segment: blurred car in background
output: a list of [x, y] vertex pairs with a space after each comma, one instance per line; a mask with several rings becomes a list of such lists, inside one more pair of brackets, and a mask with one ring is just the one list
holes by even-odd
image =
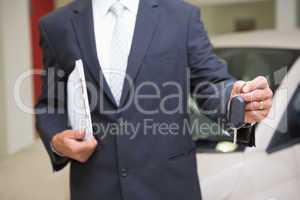
[[[245, 148], [232, 143], [232, 137], [228, 136], [227, 130], [217, 129], [206, 134], [202, 129], [193, 131], [193, 137], [197, 144], [198, 148], [197, 158], [198, 162], [198, 171], [202, 188], [203, 200], [241, 200], [261, 200], [300, 200], [300, 194], [300, 71], [300, 31], [295, 31], [288, 33], [269, 31], [255, 32], [243, 33], [220, 36], [212, 39], [216, 54], [222, 59], [228, 63], [230, 73], [238, 79], [249, 81], [259, 75], [266, 76], [274, 93], [273, 105], [268, 118], [256, 126], [256, 148]], [[190, 117], [192, 122], [199, 119], [205, 123], [216, 125], [201, 113], [192, 99], [190, 105]]]

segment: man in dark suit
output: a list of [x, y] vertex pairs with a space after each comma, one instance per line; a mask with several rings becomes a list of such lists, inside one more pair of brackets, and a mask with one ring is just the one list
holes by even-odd
[[[157, 200], [161, 199], [184, 200], [201, 200], [195, 156], [195, 146], [190, 136], [186, 122], [188, 118], [187, 105], [189, 93], [195, 98], [200, 108], [212, 118], [226, 124], [227, 103], [231, 97], [240, 94], [246, 102], [246, 112], [245, 123], [254, 123], [263, 119], [268, 113], [271, 105], [272, 93], [265, 78], [259, 77], [250, 82], [236, 81], [227, 73], [227, 65], [216, 57], [202, 23], [198, 9], [186, 3], [176, 0], [78, 0], [42, 18], [40, 24], [41, 42], [44, 58], [44, 68], [42, 94], [36, 106], [36, 121], [38, 129], [55, 171], [62, 169], [70, 162], [71, 166], [70, 180], [71, 200], [100, 200]], [[88, 87], [92, 121], [94, 126], [94, 139], [83, 142], [85, 132], [71, 130], [67, 110], [67, 82], [77, 59], [83, 60], [85, 77]], [[254, 135], [249, 128], [240, 128], [239, 142], [249, 146], [254, 146]]]

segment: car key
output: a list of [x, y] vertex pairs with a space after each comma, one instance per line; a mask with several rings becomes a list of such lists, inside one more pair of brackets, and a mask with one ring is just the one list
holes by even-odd
[[233, 143], [236, 144], [237, 142], [237, 133], [238, 129], [244, 126], [245, 112], [245, 103], [241, 96], [235, 96], [230, 99], [228, 106], [228, 114], [227, 119], [229, 123], [231, 129], [233, 130], [234, 134], [234, 138]]

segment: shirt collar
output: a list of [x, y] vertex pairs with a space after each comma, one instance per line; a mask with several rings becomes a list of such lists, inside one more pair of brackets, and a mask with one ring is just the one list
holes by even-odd
[[139, 0], [94, 0], [92, 1], [93, 9], [94, 11], [98, 11], [96, 12], [101, 16], [105, 16], [108, 12], [110, 8], [116, 1], [120, 1], [129, 11], [136, 15], [138, 11], [139, 4]]

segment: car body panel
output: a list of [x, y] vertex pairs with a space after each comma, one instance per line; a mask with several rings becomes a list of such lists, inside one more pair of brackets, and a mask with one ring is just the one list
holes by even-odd
[[[297, 185], [300, 186], [300, 145], [296, 145], [293, 147], [294, 153], [294, 157], [296, 161], [296, 171]], [[299, 191], [300, 193], [300, 190]], [[299, 195], [300, 197], [300, 194]]]
[[[290, 100], [294, 93], [300, 81], [300, 57], [296, 62], [291, 68], [279, 87], [276, 91], [273, 98], [273, 104], [269, 114], [267, 118], [263, 122], [259, 124], [256, 130], [256, 146], [255, 151], [259, 150], [261, 151], [265, 151], [274, 133], [274, 130], [276, 130], [282, 118]], [[248, 148], [246, 151], [252, 151], [253, 149]], [[286, 130], [282, 130], [283, 133]]]
[[[204, 154], [199, 153], [197, 156], [198, 160], [198, 172], [200, 179], [202, 190], [202, 194], [205, 199], [227, 199], [231, 195], [239, 181], [239, 176], [243, 167], [243, 154], [239, 153], [234, 153], [229, 156], [225, 156], [222, 154], [210, 154], [202, 153]], [[222, 165], [220, 165], [220, 160], [222, 160]]]
[[[290, 100], [299, 85], [300, 79], [300, 57], [290, 69], [275, 92], [271, 112], [265, 120], [257, 126], [256, 133], [256, 148], [246, 148], [244, 152], [226, 153], [197, 153], [198, 170], [203, 194], [203, 199], [208, 200], [238, 200], [242, 199], [251, 200], [296, 200], [300, 199], [300, 144], [296, 144], [271, 153], [266, 151], [269, 144], [284, 115]], [[233, 45], [226, 45], [225, 41], [222, 46], [220, 41], [216, 47], [225, 48], [229, 48], [237, 46], [238, 42]], [[300, 43], [294, 46], [292, 44], [290, 48], [300, 49]], [[279, 43], [272, 48], [279, 48]], [[245, 44], [239, 46], [250, 47]], [[284, 45], [285, 49], [290, 43]]]

